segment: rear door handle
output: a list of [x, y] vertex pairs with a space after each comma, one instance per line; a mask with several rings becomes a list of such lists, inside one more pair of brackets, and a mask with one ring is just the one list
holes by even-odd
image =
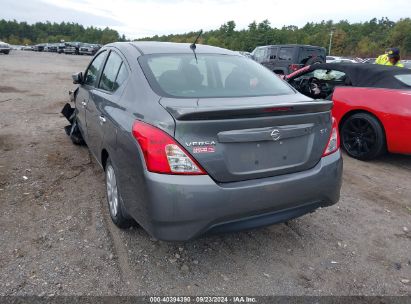
[[102, 115], [101, 116], [100, 114], [99, 119], [101, 123], [105, 123], [106, 122], [106, 118]]

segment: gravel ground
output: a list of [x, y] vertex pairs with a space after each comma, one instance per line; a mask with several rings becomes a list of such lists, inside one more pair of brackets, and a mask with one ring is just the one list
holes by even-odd
[[68, 90], [73, 88], [70, 74], [84, 69], [90, 57], [16, 51], [8, 55], [0, 55], [0, 208], [0, 295], [193, 295], [197, 294], [224, 295], [411, 295], [411, 156], [388, 155], [374, 162], [359, 162], [344, 155], [344, 180], [340, 203], [287, 223], [247, 232], [204, 237], [187, 243], [169, 243], [156, 240], [137, 227], [122, 232], [111, 223], [106, 203], [103, 171], [91, 157], [86, 147], [73, 146], [64, 132], [65, 120], [59, 113], [68, 98]]

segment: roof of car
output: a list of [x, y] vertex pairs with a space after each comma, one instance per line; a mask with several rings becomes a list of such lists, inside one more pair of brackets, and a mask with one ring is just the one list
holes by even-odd
[[349, 63], [321, 63], [310, 66], [309, 71], [320, 69], [329, 70], [334, 70], [344, 72], [349, 78], [353, 86], [362, 87], [375, 87], [382, 88], [405, 89], [409, 89], [411, 88], [394, 77], [396, 75], [411, 74], [411, 70], [397, 67], [373, 64]]
[[[138, 50], [142, 54], [150, 54], [183, 53], [193, 53], [192, 49], [190, 47], [191, 43], [178, 43], [166, 42], [144, 41], [140, 41], [136, 42], [118, 42], [111, 45], [121, 48], [124, 47], [133, 47]], [[195, 50], [197, 54], [201, 53], [214, 54], [239, 55], [237, 52], [232, 51], [222, 48], [206, 45], [200, 44], [196, 44], [196, 48]]]

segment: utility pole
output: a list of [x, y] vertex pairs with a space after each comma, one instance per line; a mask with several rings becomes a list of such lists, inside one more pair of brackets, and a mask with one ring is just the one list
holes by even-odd
[[329, 50], [329, 55], [331, 55], [332, 41], [333, 36], [335, 29], [335, 27], [332, 27], [331, 30], [330, 35]]

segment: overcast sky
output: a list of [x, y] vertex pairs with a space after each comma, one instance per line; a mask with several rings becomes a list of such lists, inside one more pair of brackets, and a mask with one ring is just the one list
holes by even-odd
[[267, 18], [275, 28], [285, 25], [294, 25], [301, 26], [308, 22], [315, 22], [323, 20], [330, 20], [338, 21], [343, 19], [352, 22], [366, 21], [374, 17], [380, 18], [385, 17], [395, 21], [401, 18], [410, 17], [411, 9], [411, 0], [341, 0], [337, 1], [325, 0], [196, 0], [189, 1], [185, 0], [27, 0], [23, 1], [11, 0], [0, 0], [0, 19], [24, 21], [31, 23], [39, 21], [59, 22], [63, 21], [76, 22], [86, 26], [109, 27], [118, 30], [120, 34], [124, 34], [129, 38], [139, 38], [149, 36], [176, 33], [182, 33], [191, 31], [216, 29], [222, 24], [230, 20], [235, 20], [238, 29], [246, 28], [248, 24], [255, 20], [259, 22]]

